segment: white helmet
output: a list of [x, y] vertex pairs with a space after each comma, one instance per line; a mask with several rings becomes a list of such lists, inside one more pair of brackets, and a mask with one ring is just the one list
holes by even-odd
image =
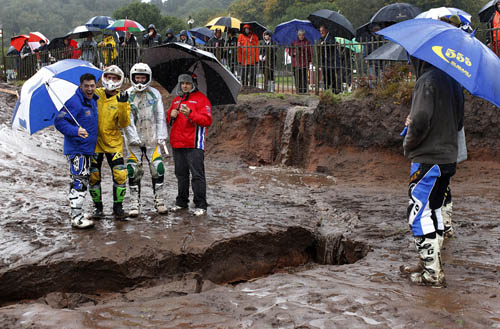
[[[137, 64], [133, 65], [130, 71], [130, 80], [132, 85], [135, 90], [139, 92], [143, 91], [148, 88], [149, 85], [152, 79], [152, 72], [148, 64], [142, 63], [135, 63]], [[145, 83], [137, 83], [135, 80], [135, 75], [146, 75], [147, 79]]]
[[[103, 86], [107, 89], [105, 90], [112, 91], [118, 89], [121, 87], [124, 80], [124, 74], [122, 70], [117, 66], [116, 65], [112, 65], [107, 67], [106, 67], [103, 72], [102, 81]], [[116, 75], [120, 77], [120, 80], [116, 82], [110, 81], [112, 80], [105, 79], [105, 74], [111, 74]]]

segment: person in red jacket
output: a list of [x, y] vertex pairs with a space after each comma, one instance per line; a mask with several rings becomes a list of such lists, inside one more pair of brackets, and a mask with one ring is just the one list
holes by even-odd
[[293, 41], [291, 45], [292, 64], [294, 72], [295, 80], [296, 92], [300, 94], [307, 93], [308, 87], [308, 75], [309, 66], [312, 60], [312, 52], [311, 43], [306, 39], [304, 30], [299, 30], [297, 34], [298, 36], [297, 40]]
[[207, 210], [206, 191], [206, 184], [204, 162], [204, 152], [207, 133], [207, 128], [212, 124], [211, 104], [207, 97], [198, 90], [192, 76], [188, 74], [181, 74], [178, 78], [178, 85], [175, 91], [178, 96], [173, 101], [167, 113], [167, 123], [171, 126], [170, 139], [170, 143], [173, 149], [175, 172], [178, 182], [178, 193], [175, 204], [170, 210], [174, 212], [188, 208], [189, 198], [189, 177], [191, 173], [191, 183], [194, 196], [193, 200], [195, 207], [192, 213], [196, 216], [205, 215]]
[[242, 84], [245, 86], [256, 86], [256, 66], [259, 60], [259, 50], [258, 46], [259, 42], [258, 36], [253, 33], [251, 29], [250, 25], [246, 24], [243, 27], [243, 32], [239, 35], [238, 40], [237, 47], [237, 59], [238, 63], [241, 67], [241, 74]]

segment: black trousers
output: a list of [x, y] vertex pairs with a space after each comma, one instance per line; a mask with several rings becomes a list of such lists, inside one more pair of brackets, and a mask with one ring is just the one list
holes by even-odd
[[254, 65], [242, 65], [241, 68], [241, 73], [242, 85], [245, 86], [251, 86], [255, 87], [256, 85], [256, 66]]
[[183, 207], [188, 207], [189, 201], [189, 180], [191, 174], [191, 185], [194, 196], [193, 201], [196, 208], [207, 209], [206, 192], [206, 183], [204, 163], [204, 151], [199, 149], [191, 148], [174, 148], [173, 153], [175, 172], [178, 182], [178, 194], [176, 200], [176, 205]]
[[295, 81], [296, 91], [297, 93], [302, 94], [307, 93], [308, 85], [308, 68], [306, 67], [295, 67], [294, 70]]
[[322, 67], [323, 77], [325, 84], [325, 89], [332, 89], [334, 93], [339, 94], [342, 90], [342, 79], [340, 73], [340, 69], [336, 68], [332, 66], [327, 66], [323, 65]]

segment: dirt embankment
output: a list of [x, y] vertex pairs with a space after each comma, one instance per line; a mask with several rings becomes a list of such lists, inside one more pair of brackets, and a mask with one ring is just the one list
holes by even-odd
[[[359, 157], [352, 154], [365, 153], [365, 161], [370, 161], [382, 156], [396, 159], [402, 155], [402, 138], [400, 134], [409, 111], [409, 107], [389, 101], [381, 101], [371, 97], [362, 99], [346, 98], [339, 102], [328, 104], [315, 98], [296, 98], [291, 96], [283, 99], [267, 95], [240, 96], [240, 104], [214, 108], [214, 123], [209, 132], [208, 155], [216, 159], [239, 156], [250, 164], [283, 164], [328, 173], [347, 165], [356, 165]], [[465, 125], [469, 155], [469, 159], [489, 159], [499, 154], [500, 147], [500, 132], [497, 127], [500, 120], [500, 111], [490, 103], [468, 95], [465, 110]], [[338, 154], [342, 153], [342, 163], [339, 162]], [[350, 155], [351, 161], [346, 161]]]

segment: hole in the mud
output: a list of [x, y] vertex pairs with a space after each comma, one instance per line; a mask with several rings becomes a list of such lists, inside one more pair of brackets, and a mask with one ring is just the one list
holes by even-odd
[[314, 261], [323, 265], [337, 265], [352, 264], [365, 257], [370, 250], [369, 245], [363, 242], [346, 239], [343, 235], [335, 235], [321, 235], [317, 237], [314, 246]]

